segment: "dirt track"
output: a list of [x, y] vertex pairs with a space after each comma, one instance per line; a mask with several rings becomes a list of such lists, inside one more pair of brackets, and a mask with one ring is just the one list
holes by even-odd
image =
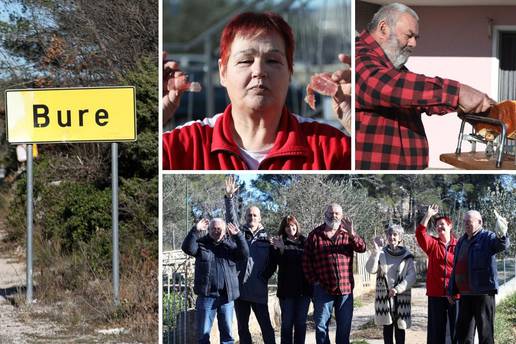
[[[55, 336], [57, 328], [54, 324], [48, 322], [35, 319], [30, 316], [27, 308], [21, 309], [13, 306], [14, 298], [18, 298], [22, 297], [20, 292], [25, 289], [25, 268], [24, 264], [19, 263], [17, 259], [11, 256], [5, 255], [4, 249], [4, 255], [0, 257], [0, 321], [2, 328], [0, 335], [0, 343], [33, 343], [37, 342], [42, 343], [46, 342], [43, 338], [50, 338]], [[39, 338], [44, 340], [38, 341]]]
[[[425, 294], [426, 288], [412, 288], [412, 327], [406, 331], [406, 342], [413, 344], [426, 344], [427, 311], [427, 298]], [[373, 321], [374, 317], [374, 303], [369, 303], [354, 309], [352, 326], [351, 339], [353, 341], [363, 340], [370, 344], [383, 344], [382, 334], [380, 328], [373, 325], [368, 326], [368, 330], [363, 330], [364, 325]], [[306, 344], [315, 344], [315, 334], [313, 330], [307, 330]], [[335, 326], [330, 326], [330, 340], [334, 344], [335, 334]], [[277, 337], [278, 341], [279, 344], [279, 337]]]
[[[51, 307], [40, 305], [37, 301], [29, 308], [25, 303], [26, 272], [23, 257], [17, 257], [17, 253], [24, 250], [20, 247], [16, 250], [6, 245], [3, 241], [4, 234], [2, 217], [0, 220], [0, 264], [0, 344], [66, 344], [90, 343], [123, 344], [117, 336], [100, 334], [95, 331], [90, 334], [80, 334], [74, 333], [73, 329], [68, 329], [49, 320], [47, 315], [48, 311], [59, 312], [58, 306], [51, 311]], [[23, 306], [14, 306], [16, 304]]]

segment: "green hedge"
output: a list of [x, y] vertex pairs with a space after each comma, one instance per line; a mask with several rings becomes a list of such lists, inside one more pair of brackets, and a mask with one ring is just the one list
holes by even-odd
[[514, 339], [516, 336], [516, 292], [502, 302], [496, 307], [495, 321], [494, 325], [495, 329], [495, 343], [500, 344], [509, 344], [514, 343]]

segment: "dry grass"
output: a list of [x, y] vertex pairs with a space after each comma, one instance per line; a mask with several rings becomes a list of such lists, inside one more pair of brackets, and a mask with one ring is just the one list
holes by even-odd
[[382, 339], [383, 337], [383, 328], [374, 324], [374, 320], [371, 320], [363, 325], [357, 330], [353, 332], [353, 338], [357, 338], [378, 339]]
[[[127, 329], [126, 340], [135, 340], [139, 342], [152, 343], [157, 342], [158, 322], [157, 289], [158, 291], [157, 263], [150, 259], [144, 260], [127, 265], [127, 269], [123, 268], [123, 259], [121, 259], [122, 272], [120, 278], [120, 306], [114, 306], [113, 288], [110, 278], [102, 277], [92, 271], [86, 262], [71, 264], [68, 259], [58, 258], [53, 261], [51, 270], [42, 271], [36, 278], [38, 286], [34, 295], [42, 303], [50, 307], [40, 315], [62, 324], [76, 333], [87, 334], [97, 329], [120, 327]], [[74, 288], [69, 288], [72, 283]]]
[[[158, 281], [157, 260], [150, 257], [144, 257], [138, 260], [121, 256], [120, 294], [120, 305], [115, 307], [113, 297], [113, 288], [108, 270], [103, 274], [94, 273], [89, 266], [87, 261], [71, 260], [55, 255], [51, 258], [51, 264], [43, 264], [45, 259], [39, 259], [34, 262], [34, 289], [33, 298], [38, 302], [30, 308], [26, 304], [25, 290], [20, 290], [12, 297], [11, 301], [17, 307], [20, 318], [27, 321], [37, 319], [50, 321], [61, 325], [65, 331], [64, 335], [82, 335], [95, 334], [95, 330], [109, 328], [123, 328], [127, 330], [126, 334], [118, 338], [126, 342], [136, 341], [140, 343], [156, 343], [158, 339]], [[8, 252], [10, 246], [3, 241], [0, 246], [3, 252]], [[54, 248], [50, 243], [45, 252], [50, 255]]]

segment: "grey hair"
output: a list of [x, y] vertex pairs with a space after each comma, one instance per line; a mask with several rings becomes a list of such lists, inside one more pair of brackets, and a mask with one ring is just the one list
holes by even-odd
[[332, 204], [328, 204], [325, 208], [324, 214], [326, 215], [331, 208], [336, 207], [340, 208], [342, 214], [343, 211], [342, 206], [340, 204], [336, 203], [330, 203]]
[[482, 224], [482, 217], [479, 211], [475, 210], [469, 210], [464, 214], [464, 218], [468, 217], [478, 218], [481, 222]]
[[376, 12], [367, 27], [367, 31], [370, 33], [374, 32], [377, 28], [380, 22], [384, 20], [390, 28], [394, 28], [397, 22], [400, 15], [404, 13], [407, 13], [416, 19], [416, 21], [419, 21], [419, 17], [415, 11], [409, 7], [403, 4], [399, 3], [392, 3], [383, 6]]
[[211, 229], [216, 222], [220, 222], [224, 224], [224, 227], [226, 227], [226, 222], [221, 218], [214, 218], [210, 220], [209, 224], [208, 229]]
[[404, 230], [402, 226], [398, 224], [391, 224], [385, 231], [386, 235], [387, 234], [390, 232], [394, 232], [400, 235], [401, 237], [404, 233]]

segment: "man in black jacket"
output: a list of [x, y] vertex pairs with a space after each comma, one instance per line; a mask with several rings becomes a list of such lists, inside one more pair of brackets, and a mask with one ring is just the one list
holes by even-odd
[[234, 305], [233, 301], [239, 297], [239, 288], [236, 267], [236, 261], [245, 260], [249, 255], [249, 249], [243, 233], [232, 222], [227, 225], [221, 218], [215, 218], [210, 221], [202, 219], [189, 232], [182, 245], [182, 249], [186, 254], [196, 257], [195, 266], [194, 291], [197, 296], [196, 307], [196, 318], [198, 343], [209, 343], [210, 332], [216, 312], [217, 316], [221, 343], [228, 344], [235, 343], [231, 333], [231, 328]]
[[[249, 248], [249, 257], [241, 261], [237, 264], [237, 268], [239, 275], [240, 296], [235, 302], [235, 310], [237, 319], [239, 336], [241, 344], [252, 344], [252, 338], [249, 329], [249, 319], [251, 310], [254, 312], [262, 333], [263, 342], [266, 344], [275, 344], [275, 336], [268, 310], [268, 280], [263, 276], [269, 259], [269, 251], [270, 245], [268, 233], [261, 223], [261, 216], [259, 208], [255, 206], [251, 206], [246, 211], [245, 222], [241, 227]], [[238, 188], [233, 177], [229, 176], [226, 180], [226, 193], [225, 197], [226, 217], [227, 222], [236, 223], [238, 219], [237, 213], [235, 207], [234, 196]]]

